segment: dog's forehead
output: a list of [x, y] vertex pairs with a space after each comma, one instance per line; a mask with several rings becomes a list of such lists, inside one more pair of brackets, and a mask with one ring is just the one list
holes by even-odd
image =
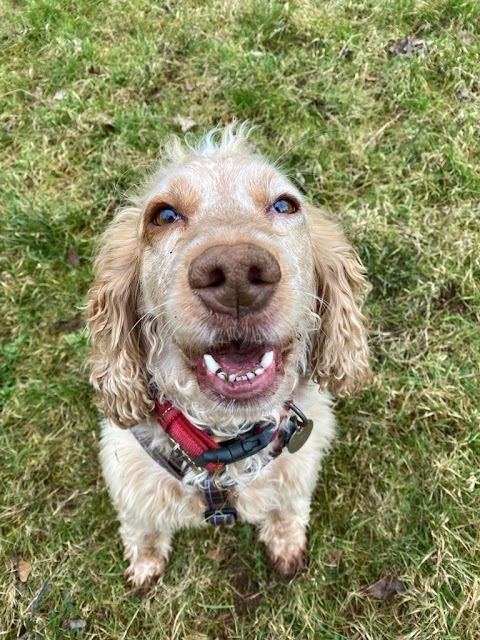
[[192, 157], [180, 165], [172, 168], [155, 187], [153, 195], [164, 193], [170, 194], [174, 197], [188, 193], [192, 201], [196, 201], [196, 208], [203, 208], [225, 200], [235, 200], [244, 204], [251, 202], [257, 204], [272, 201], [279, 196], [289, 193], [301, 199], [301, 194], [279, 170], [261, 158], [251, 155], [238, 155], [223, 157]]

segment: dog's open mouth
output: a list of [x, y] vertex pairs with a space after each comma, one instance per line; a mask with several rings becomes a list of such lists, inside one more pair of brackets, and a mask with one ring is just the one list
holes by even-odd
[[195, 365], [198, 383], [204, 392], [212, 392], [216, 395], [235, 400], [253, 400], [272, 395], [278, 388], [284, 373], [284, 355], [281, 349], [271, 346], [239, 346], [231, 344], [217, 349], [212, 349], [195, 360]]

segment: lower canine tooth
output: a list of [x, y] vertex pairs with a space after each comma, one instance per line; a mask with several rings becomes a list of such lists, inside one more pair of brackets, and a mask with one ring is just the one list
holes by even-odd
[[266, 352], [262, 358], [260, 363], [263, 368], [266, 369], [272, 364], [274, 357], [274, 352], [272, 351], [268, 351], [270, 352]]
[[261, 368], [256, 369], [254, 373], [255, 373], [255, 375], [259, 376], [263, 374], [264, 373], [264, 369], [260, 367]]
[[214, 359], [210, 354], [206, 354], [203, 356], [205, 364], [209, 372], [214, 373], [212, 374], [217, 374], [217, 372], [221, 372], [221, 368], [220, 366]]

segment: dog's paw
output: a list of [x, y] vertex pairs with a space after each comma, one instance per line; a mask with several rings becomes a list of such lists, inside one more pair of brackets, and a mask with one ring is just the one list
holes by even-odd
[[139, 556], [134, 563], [133, 561], [126, 570], [124, 576], [127, 583], [135, 589], [137, 589], [149, 587], [156, 583], [163, 574], [166, 566], [166, 560], [161, 557], [151, 556], [145, 557]]
[[283, 555], [273, 555], [270, 549], [267, 548], [267, 553], [270, 564], [277, 574], [284, 579], [290, 579], [294, 577], [305, 569], [307, 560], [307, 550], [304, 548], [298, 550], [294, 553]]
[[304, 522], [286, 517], [280, 515], [270, 516], [261, 530], [259, 538], [265, 545], [266, 550], [269, 562], [278, 575], [284, 578], [289, 579], [305, 569], [307, 556], [307, 542]]

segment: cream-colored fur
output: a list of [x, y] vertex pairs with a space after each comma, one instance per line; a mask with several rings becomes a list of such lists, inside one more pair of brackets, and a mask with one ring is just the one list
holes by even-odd
[[[154, 394], [175, 404], [198, 426], [225, 435], [236, 435], [244, 422], [265, 419], [279, 420], [284, 401], [291, 396], [315, 425], [308, 443], [294, 455], [285, 450], [279, 457], [264, 466], [270, 447], [246, 460], [228, 466], [219, 481], [231, 489], [240, 518], [259, 526], [259, 535], [275, 568], [284, 575], [292, 575], [304, 566], [310, 503], [323, 453], [333, 437], [334, 423], [328, 389], [338, 394], [352, 393], [369, 378], [368, 351], [360, 306], [366, 283], [360, 261], [336, 225], [310, 206], [284, 175], [250, 150], [245, 139], [245, 128], [231, 125], [220, 131], [210, 133], [197, 147], [183, 146], [176, 140], [165, 150], [162, 164], [129, 206], [118, 213], [102, 239], [96, 264], [97, 278], [89, 294], [88, 321], [92, 337], [91, 380], [101, 399], [106, 416], [102, 426], [101, 463], [109, 490], [119, 515], [126, 556], [130, 563], [125, 576], [135, 586], [145, 585], [162, 574], [170, 552], [172, 534], [182, 527], [204, 526], [205, 505], [199, 487], [205, 478], [190, 471], [181, 483], [150, 458], [127, 428], [134, 427], [152, 437], [166, 453], [171, 446], [152, 413]], [[238, 320], [238, 326], [222, 329], [188, 285], [189, 264], [209, 246], [251, 243], [269, 249], [280, 265], [282, 278], [266, 310]], [[191, 353], [208, 353], [208, 347], [225, 340], [226, 334], [288, 349], [284, 374], [278, 389], [272, 395], [237, 407], [234, 401], [213, 400], [201, 391], [191, 365]], [[189, 222], [154, 229], [149, 222], [149, 212], [159, 202], [173, 203]], [[276, 199], [290, 195], [301, 204], [297, 214], [270, 216], [267, 209]]]

